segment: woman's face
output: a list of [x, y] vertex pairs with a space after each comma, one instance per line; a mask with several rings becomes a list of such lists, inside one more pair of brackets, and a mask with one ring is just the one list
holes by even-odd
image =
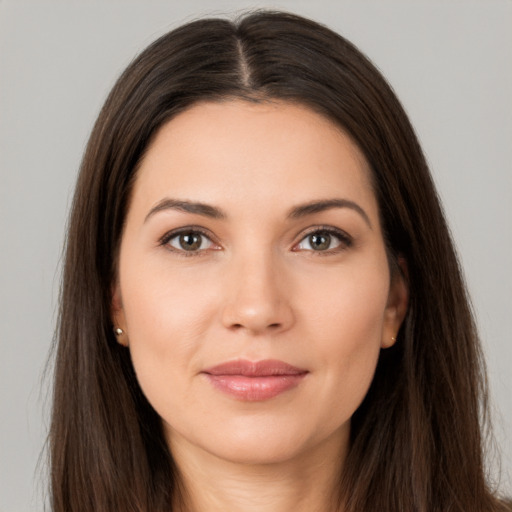
[[129, 349], [140, 386], [161, 419], [172, 453], [207, 453], [226, 460], [250, 463], [288, 461], [321, 447], [342, 451], [348, 442], [351, 416], [362, 401], [371, 382], [381, 348], [391, 345], [405, 313], [407, 294], [402, 278], [390, 275], [376, 201], [370, 182], [370, 172], [364, 157], [351, 140], [330, 121], [305, 107], [280, 102], [256, 104], [239, 101], [198, 104], [162, 126], [140, 165], [121, 242], [118, 279], [113, 301], [113, 321], [126, 332], [119, 338]]

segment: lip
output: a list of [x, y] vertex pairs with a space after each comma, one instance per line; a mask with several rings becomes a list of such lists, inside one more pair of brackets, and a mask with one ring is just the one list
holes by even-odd
[[298, 386], [308, 371], [278, 360], [263, 360], [254, 362], [246, 360], [236, 360], [223, 363], [201, 371], [216, 389], [236, 399], [243, 401], [262, 401], [270, 399]]

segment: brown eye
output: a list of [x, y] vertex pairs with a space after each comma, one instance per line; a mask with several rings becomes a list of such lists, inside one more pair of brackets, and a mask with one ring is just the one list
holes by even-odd
[[333, 229], [321, 229], [311, 232], [302, 239], [297, 245], [294, 250], [305, 251], [324, 252], [340, 250], [351, 246], [352, 240], [350, 236], [341, 231]]
[[174, 249], [179, 251], [192, 252], [197, 252], [211, 248], [213, 246], [213, 242], [204, 234], [198, 231], [185, 231], [177, 234], [169, 238], [166, 243]]
[[197, 250], [201, 247], [202, 241], [202, 235], [195, 233], [188, 233], [179, 235], [179, 244], [182, 249], [188, 251], [193, 251]]
[[331, 244], [331, 235], [327, 233], [316, 233], [308, 236], [309, 244], [313, 250], [320, 251], [326, 250], [330, 248]]

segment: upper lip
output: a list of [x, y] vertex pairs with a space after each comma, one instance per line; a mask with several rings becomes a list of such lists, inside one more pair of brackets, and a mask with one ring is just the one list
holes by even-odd
[[212, 375], [238, 375], [250, 377], [276, 376], [293, 375], [299, 375], [307, 373], [307, 370], [296, 367], [282, 361], [269, 359], [269, 360], [252, 361], [244, 360], [237, 360], [225, 362], [203, 370], [203, 372]]

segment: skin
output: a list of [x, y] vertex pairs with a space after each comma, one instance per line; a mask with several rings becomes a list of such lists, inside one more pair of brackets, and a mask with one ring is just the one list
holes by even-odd
[[[113, 297], [113, 322], [125, 331], [118, 340], [129, 348], [140, 386], [160, 417], [183, 484], [182, 510], [335, 511], [336, 483], [348, 445], [351, 417], [363, 399], [372, 380], [380, 350], [392, 345], [407, 308], [407, 288], [400, 275], [390, 275], [375, 196], [370, 183], [370, 170], [358, 147], [334, 124], [306, 107], [280, 102], [254, 104], [236, 100], [197, 104], [161, 127], [143, 160], [136, 180], [121, 243], [118, 278]], [[202, 372], [205, 368], [241, 358], [251, 361], [277, 359], [308, 371], [298, 386], [267, 400], [249, 402], [234, 398], [214, 388]], [[149, 214], [165, 198], [204, 203], [223, 210], [224, 219], [163, 207]], [[178, 236], [163, 238], [169, 231], [198, 225], [206, 234], [197, 250], [185, 251]], [[289, 212], [298, 206], [332, 198], [351, 201], [356, 207], [333, 207], [290, 219]], [[341, 230], [343, 237], [332, 234], [328, 244], [320, 249], [312, 243], [311, 231], [327, 228]]]

